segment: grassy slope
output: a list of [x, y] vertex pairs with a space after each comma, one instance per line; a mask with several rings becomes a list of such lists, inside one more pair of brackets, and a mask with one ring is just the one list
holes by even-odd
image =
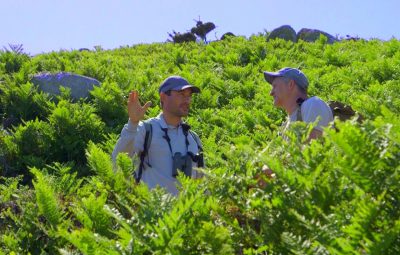
[[[323, 37], [315, 43], [274, 41], [266, 43], [263, 36], [254, 36], [249, 39], [239, 37], [206, 45], [194, 44], [181, 45], [167, 44], [140, 45], [108, 51], [88, 52], [63, 52], [46, 54], [22, 60], [14, 56], [2, 61], [0, 68], [2, 92], [3, 119], [16, 118], [14, 136], [4, 132], [1, 137], [2, 153], [7, 163], [3, 165], [3, 173], [33, 175], [35, 179], [33, 188], [17, 186], [11, 177], [1, 183], [1, 216], [2, 249], [6, 252], [13, 251], [38, 253], [42, 249], [51, 253], [59, 249], [80, 251], [84, 253], [130, 251], [182, 254], [206, 252], [217, 253], [255, 253], [263, 251], [282, 253], [298, 252], [315, 254], [360, 252], [397, 254], [399, 247], [398, 183], [400, 87], [400, 41], [350, 41], [327, 45]], [[165, 200], [160, 192], [151, 193], [127, 181], [132, 170], [128, 160], [121, 159], [119, 174], [112, 175], [108, 157], [118, 133], [127, 118], [123, 96], [133, 89], [139, 89], [143, 101], [148, 100], [158, 104], [157, 86], [164, 78], [172, 74], [182, 75], [204, 90], [194, 99], [192, 115], [187, 119], [202, 138], [206, 154], [209, 178], [199, 183], [184, 181], [184, 196], [177, 200]], [[262, 70], [276, 70], [285, 66], [300, 67], [310, 79], [310, 93], [326, 100], [339, 100], [349, 104], [368, 119], [361, 127], [357, 123], [338, 124], [341, 133], [328, 132], [324, 141], [304, 146], [294, 137], [288, 143], [277, 137], [278, 127], [285, 117], [283, 112], [274, 108], [269, 94], [270, 88], [263, 78]], [[71, 103], [65, 95], [52, 102], [29, 85], [29, 76], [42, 71], [68, 71], [93, 77], [102, 82], [102, 87], [94, 92], [92, 98], [84, 102]], [[254, 177], [264, 163], [275, 169], [278, 177], [263, 189], [252, 188]], [[148, 112], [148, 116], [155, 116], [160, 109], [156, 106]], [[30, 166], [37, 166], [41, 171], [27, 172]], [[108, 211], [108, 206], [120, 212]]]

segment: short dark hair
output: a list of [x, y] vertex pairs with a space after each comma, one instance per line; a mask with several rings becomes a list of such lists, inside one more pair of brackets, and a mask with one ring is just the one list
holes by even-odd
[[298, 89], [303, 93], [307, 94], [307, 88], [300, 86], [297, 82], [297, 81], [291, 78], [282, 76], [280, 77], [275, 77], [277, 78], [281, 78], [286, 84], [290, 82], [292, 80], [294, 81]]
[[[167, 95], [167, 96], [171, 96], [171, 91], [173, 90], [170, 90], [166, 91], [161, 93], [163, 93]], [[163, 107], [163, 103], [160, 99], [160, 103], [161, 109]]]

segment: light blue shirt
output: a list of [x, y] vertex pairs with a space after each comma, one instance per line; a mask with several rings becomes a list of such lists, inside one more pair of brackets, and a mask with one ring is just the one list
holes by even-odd
[[[302, 103], [301, 108], [301, 118], [304, 122], [309, 123], [314, 123], [318, 118], [318, 122], [314, 128], [322, 132], [324, 127], [328, 127], [334, 119], [333, 118], [333, 114], [328, 104], [327, 104], [322, 100], [318, 97], [314, 96], [309, 98]], [[289, 117], [289, 124], [293, 122], [298, 120], [298, 115], [297, 117], [298, 112], [296, 109]]]
[[[181, 124], [177, 127], [169, 125], [166, 123], [162, 113], [155, 118], [149, 120], [152, 126], [152, 137], [147, 156], [144, 161], [144, 168], [141, 180], [148, 185], [150, 189], [159, 186], [164, 188], [173, 195], [178, 195], [177, 185], [180, 185], [172, 175], [172, 168], [173, 162], [172, 157], [177, 151], [184, 155], [189, 151], [197, 155], [198, 151], [198, 145], [190, 133], [188, 135], [189, 146], [187, 147], [184, 133]], [[146, 133], [144, 124], [140, 121], [138, 125], [133, 125], [131, 121], [127, 121], [115, 146], [112, 155], [114, 163], [118, 153], [123, 152], [127, 153], [132, 159], [135, 155], [139, 155], [143, 150], [145, 134]], [[166, 134], [161, 128], [167, 128], [172, 150], [172, 155], [167, 140], [162, 137]], [[201, 174], [194, 169], [192, 170], [192, 178], [199, 178]], [[197, 163], [192, 162], [193, 167], [197, 168]]]

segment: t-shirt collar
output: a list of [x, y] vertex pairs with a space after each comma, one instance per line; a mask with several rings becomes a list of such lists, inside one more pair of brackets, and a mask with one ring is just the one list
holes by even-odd
[[165, 120], [164, 115], [162, 112], [156, 117], [160, 120], [159, 121], [161, 128], [166, 128], [173, 129], [181, 127], [181, 126], [183, 122], [181, 120], [181, 123], [177, 126], [179, 127], [176, 127], [172, 125], [168, 125]]

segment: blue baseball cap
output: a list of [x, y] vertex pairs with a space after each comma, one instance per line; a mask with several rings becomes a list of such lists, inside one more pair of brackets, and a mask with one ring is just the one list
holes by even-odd
[[271, 84], [276, 77], [285, 77], [291, 79], [293, 79], [297, 85], [301, 88], [305, 90], [307, 90], [309, 84], [308, 81], [307, 77], [300, 70], [295, 68], [285, 67], [276, 72], [270, 72], [264, 71], [264, 76], [267, 82]]
[[192, 93], [200, 93], [200, 89], [196, 86], [192, 85], [185, 79], [179, 76], [170, 76], [162, 82], [159, 88], [159, 93], [164, 92], [171, 91], [169, 90], [180, 91], [191, 87]]

